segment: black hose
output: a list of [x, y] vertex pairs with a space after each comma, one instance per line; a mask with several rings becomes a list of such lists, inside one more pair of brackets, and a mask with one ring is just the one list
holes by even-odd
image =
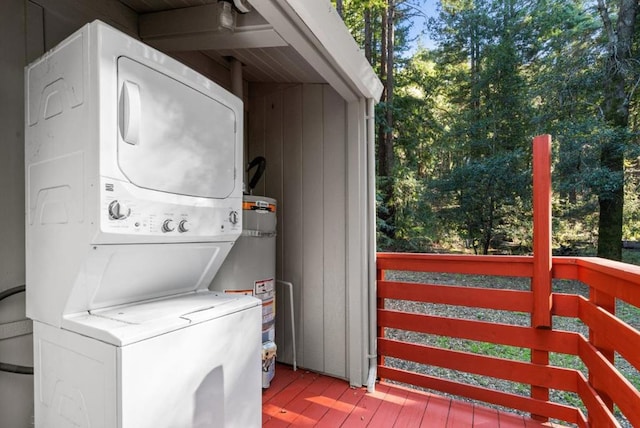
[[248, 172], [252, 169], [257, 166], [257, 169], [251, 179], [248, 186], [250, 191], [254, 189], [260, 179], [265, 171], [266, 167], [266, 160], [263, 156], [258, 156], [250, 162], [248, 166], [247, 171]]
[[21, 292], [25, 292], [26, 288], [25, 285], [20, 285], [0, 292], [0, 301], [1, 301], [15, 294], [17, 294]]
[[34, 367], [23, 366], [6, 363], [0, 362], [0, 371], [5, 372], [19, 374], [34, 375]]
[[[34, 375], [34, 367], [23, 366], [0, 362], [0, 371], [18, 374]], [[17, 294], [21, 292], [25, 292], [26, 288], [25, 285], [20, 285], [0, 292], [0, 301], [1, 301], [13, 295]]]

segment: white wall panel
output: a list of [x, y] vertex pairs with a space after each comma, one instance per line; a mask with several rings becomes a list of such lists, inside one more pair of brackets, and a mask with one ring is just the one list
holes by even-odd
[[[250, 89], [249, 124], [249, 158], [259, 155], [267, 157], [267, 180], [257, 193], [278, 199], [278, 231], [277, 266], [278, 278], [294, 283], [296, 318], [298, 363], [303, 367], [340, 377], [348, 377], [347, 350], [347, 201], [347, 142], [346, 103], [329, 85], [311, 84], [303, 85], [251, 84]], [[280, 361], [292, 362], [288, 296], [279, 289], [276, 331]]]
[[[0, 291], [25, 284], [24, 199], [24, 67], [26, 63], [26, 3], [21, 0], [2, 0], [0, 4], [0, 146], [2, 152], [0, 159], [0, 194], [2, 198], [0, 210], [3, 226], [0, 230]], [[31, 426], [33, 410], [33, 376], [0, 372], [0, 426], [8, 428], [21, 428]], [[33, 363], [31, 334], [17, 337], [2, 336], [7, 338], [0, 341], [0, 361], [30, 367]], [[25, 318], [24, 292], [10, 297], [0, 302], [0, 324], [8, 323]]]
[[323, 229], [324, 233], [323, 266], [324, 320], [323, 328], [325, 372], [342, 377], [346, 377], [346, 353], [335, 351], [345, 349], [346, 343], [346, 240], [346, 172], [347, 166], [345, 140], [346, 117], [345, 102], [330, 86], [323, 86]]
[[[295, 326], [297, 327], [296, 350], [299, 361], [304, 361], [303, 347], [305, 338], [302, 334], [304, 322], [303, 314], [300, 309], [302, 306], [303, 240], [302, 205], [303, 186], [302, 181], [302, 88], [299, 84], [294, 87], [285, 89], [286, 101], [283, 105], [286, 124], [283, 128], [283, 140], [282, 177], [283, 195], [280, 204], [279, 230], [282, 253], [282, 279], [294, 283]], [[286, 315], [289, 301], [285, 300], [280, 306], [280, 318], [287, 319]], [[291, 325], [279, 336], [292, 346], [289, 341]], [[294, 353], [285, 346], [282, 355], [286, 358]]]
[[303, 85], [302, 169], [303, 191], [302, 197], [303, 207], [302, 217], [303, 227], [303, 266], [302, 311], [304, 319], [302, 330], [304, 341], [303, 348], [304, 362], [307, 367], [319, 370], [324, 372], [324, 276], [324, 254], [323, 250], [324, 242], [323, 218], [324, 214], [323, 169], [323, 87], [319, 85]]

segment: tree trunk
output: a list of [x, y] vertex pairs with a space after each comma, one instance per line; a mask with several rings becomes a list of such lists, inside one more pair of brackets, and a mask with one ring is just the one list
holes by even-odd
[[615, 260], [621, 260], [622, 252], [621, 246], [622, 236], [624, 193], [624, 136], [629, 124], [629, 98], [626, 91], [631, 74], [629, 61], [633, 58], [631, 52], [638, 6], [637, 0], [619, 0], [618, 18], [615, 27], [609, 18], [609, 10], [604, 0], [598, 0], [598, 9], [603, 21], [605, 31], [608, 36], [608, 58], [605, 65], [603, 113], [606, 121], [614, 129], [616, 137], [604, 141], [601, 150], [601, 167], [607, 169], [616, 182], [613, 191], [608, 192], [602, 191], [599, 196], [600, 213], [599, 217], [598, 256]]
[[384, 213], [379, 213], [380, 218], [389, 226], [383, 231], [391, 240], [395, 240], [395, 208], [393, 204], [394, 179], [393, 174], [394, 157], [393, 148], [393, 114], [391, 106], [393, 99], [393, 92], [394, 78], [393, 74], [394, 48], [394, 22], [395, 0], [387, 0], [386, 7], [382, 9], [381, 13], [379, 75], [384, 84], [384, 88], [380, 104], [382, 111], [382, 119], [378, 126], [378, 147], [377, 151], [378, 167], [379, 188], [382, 198], [382, 204], [386, 209]]
[[[383, 181], [389, 176], [390, 170], [387, 162], [388, 158], [386, 151], [387, 147], [385, 143], [386, 139], [386, 125], [383, 120], [378, 123], [378, 151], [377, 155], [378, 165], [378, 175]], [[383, 8], [381, 12], [380, 50], [379, 66], [380, 68], [379, 76], [381, 81], [386, 82], [387, 48], [387, 21], [388, 17], [386, 8]], [[386, 105], [388, 93], [385, 85], [380, 100], [380, 104], [385, 110], [385, 120], [386, 118]], [[385, 202], [389, 199], [388, 195], [382, 195]]]
[[387, 95], [386, 100], [387, 104], [386, 115], [385, 150], [387, 158], [385, 162], [388, 168], [388, 172], [392, 174], [394, 162], [393, 141], [393, 113], [394, 91], [394, 48], [395, 50], [394, 39], [395, 0], [388, 0], [387, 25], [386, 31], [387, 35], [386, 82], [386, 91]]
[[369, 64], [373, 65], [372, 53], [373, 35], [372, 27], [371, 22], [371, 9], [367, 7], [364, 11], [364, 48], [365, 56], [369, 63]]

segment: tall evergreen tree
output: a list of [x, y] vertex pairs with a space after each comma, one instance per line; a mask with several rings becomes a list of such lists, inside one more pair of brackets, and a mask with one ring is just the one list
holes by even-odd
[[635, 43], [636, 17], [639, 9], [638, 0], [619, 0], [613, 1], [597, 0], [598, 10], [602, 19], [606, 41], [606, 59], [604, 64], [603, 89], [604, 96], [602, 106], [605, 120], [613, 129], [611, 136], [602, 142], [600, 159], [602, 167], [609, 171], [610, 179], [608, 185], [601, 190], [598, 196], [600, 210], [599, 223], [598, 256], [621, 261], [621, 249], [624, 194], [624, 159], [625, 149], [630, 138], [629, 130], [630, 104], [633, 91], [637, 85], [638, 73], [638, 61]]
[[[441, 182], [440, 188], [455, 195], [457, 203], [449, 212], [462, 235], [480, 252], [486, 254], [508, 225], [522, 217], [516, 214], [526, 202], [529, 187], [526, 174], [528, 162], [529, 115], [522, 72], [522, 54], [518, 36], [527, 10], [515, 8], [515, 0], [442, 0], [439, 29], [442, 49], [440, 66], [444, 73], [453, 71], [449, 78], [455, 82], [450, 93], [452, 102], [457, 106], [451, 128], [444, 138], [453, 139], [462, 148], [450, 176]], [[468, 64], [463, 75], [464, 64]]]

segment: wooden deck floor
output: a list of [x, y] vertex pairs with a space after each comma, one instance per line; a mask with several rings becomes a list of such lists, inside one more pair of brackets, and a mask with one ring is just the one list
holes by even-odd
[[350, 388], [348, 382], [300, 369], [294, 372], [290, 366], [278, 365], [271, 387], [263, 392], [263, 427], [271, 427], [316, 426], [329, 428], [362, 426], [387, 428], [392, 427], [447, 427], [526, 428], [547, 426], [524, 417], [431, 394], [383, 383], [377, 385], [375, 393], [367, 394], [365, 388]]

